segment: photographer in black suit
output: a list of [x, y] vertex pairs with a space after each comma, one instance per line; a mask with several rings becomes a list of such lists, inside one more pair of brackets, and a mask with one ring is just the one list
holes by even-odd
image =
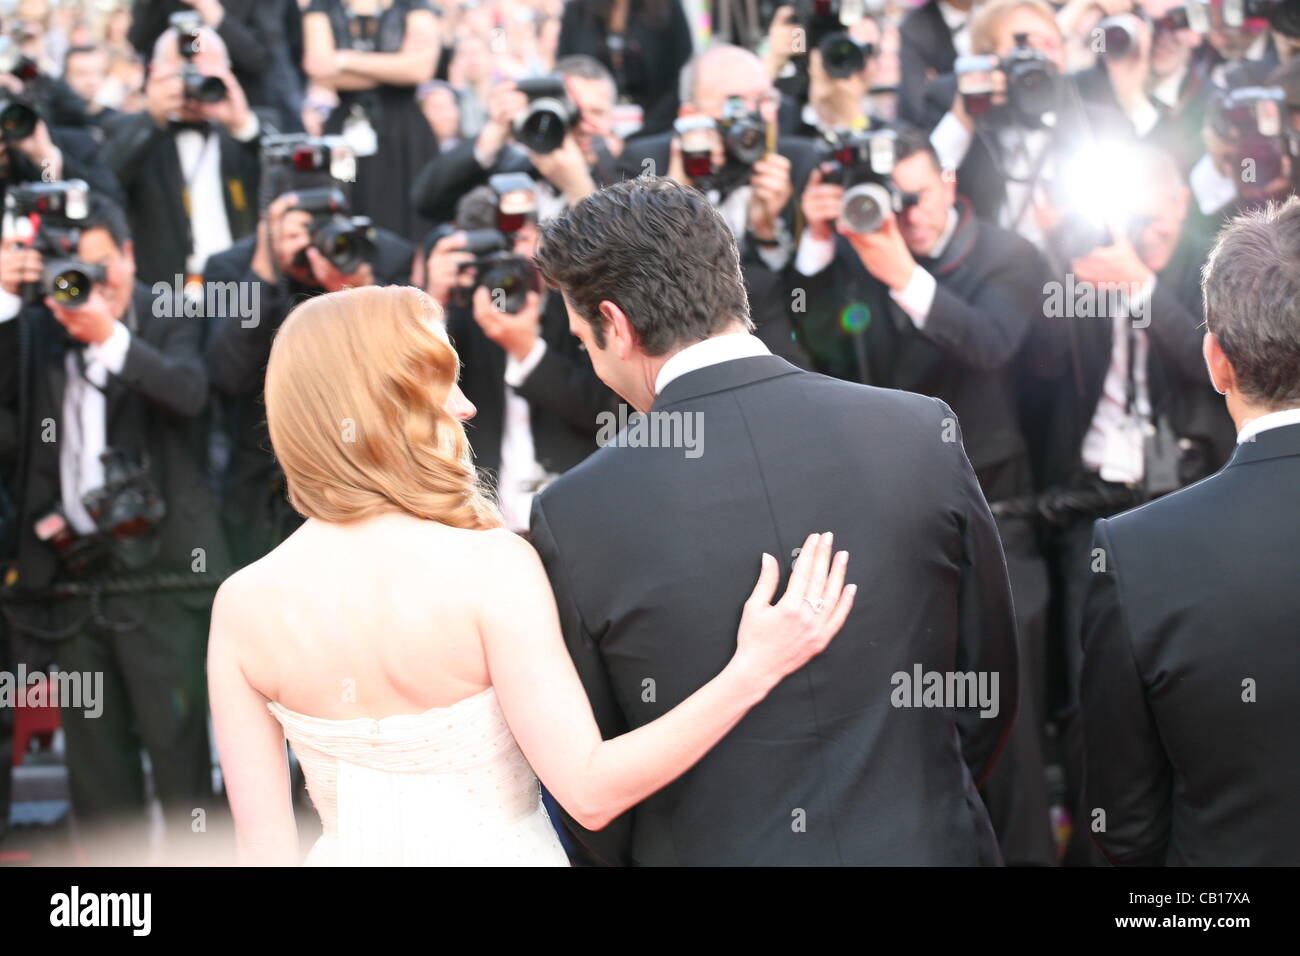
[[[579, 463], [596, 449], [599, 414], [616, 406], [614, 396], [595, 374], [581, 344], [571, 334], [562, 296], [537, 284], [531, 258], [538, 240], [535, 209], [510, 233], [499, 233], [503, 198], [489, 185], [471, 191], [461, 200], [454, 231], [438, 241], [428, 259], [426, 289], [444, 308], [448, 332], [462, 362], [461, 388], [478, 412], [465, 426], [479, 468], [491, 472], [505, 524], [513, 531], [527, 531], [532, 497], [548, 481]], [[465, 248], [469, 237], [493, 230], [504, 248], [486, 260]], [[533, 182], [521, 174], [492, 181], [518, 187], [511, 197], [532, 192]], [[508, 282], [517, 290], [514, 302], [504, 286]]]
[[[839, 640], [817, 661], [784, 681], [691, 771], [597, 834], [570, 827], [595, 861], [647, 865], [997, 864], [1001, 856], [977, 789], [997, 762], [1015, 717], [1018, 671], [1010, 590], [995, 526], [956, 432], [950, 408], [934, 398], [848, 383], [803, 371], [774, 355], [753, 335], [732, 229], [699, 192], [665, 179], [639, 176], [601, 191], [544, 228], [538, 266], [565, 295], [573, 331], [585, 344], [598, 375], [634, 408], [648, 413], [654, 441], [632, 427], [535, 498], [531, 536], [551, 579], [568, 646], [605, 738], [648, 723], [718, 671], [734, 646], [735, 600], [747, 593], [754, 550], [776, 555], [784, 567], [811, 528], [835, 527], [836, 545], [852, 552], [847, 579], [860, 585], [859, 599]], [[972, 693], [927, 707], [918, 696], [922, 672], [972, 675], [984, 686], [987, 707], [971, 706]]]
[[[146, 87], [146, 112], [117, 116], [107, 124], [101, 155], [122, 184], [126, 194], [126, 207], [137, 242], [140, 279], [146, 283], [173, 282], [176, 276], [201, 276], [207, 257], [226, 248], [252, 231], [257, 221], [258, 140], [262, 128], [231, 71], [225, 44], [217, 34], [203, 27], [191, 37], [170, 28], [158, 37]], [[197, 69], [197, 78], [186, 81], [186, 67]], [[191, 56], [182, 55], [187, 44], [193, 48]], [[218, 82], [225, 89], [219, 98]]]
[[[821, 182], [822, 170], [813, 173], [802, 201], [807, 226], [796, 257], [797, 286], [806, 289], [809, 306], [802, 322], [803, 339], [821, 370], [851, 380], [933, 396], [949, 404], [960, 422], [965, 448], [987, 500], [997, 502], [1033, 493], [1030, 454], [1019, 422], [1013, 373], [1015, 359], [1038, 312], [1046, 266], [1032, 245], [1014, 234], [975, 219], [968, 202], [956, 202], [955, 184], [942, 170], [927, 138], [918, 130], [907, 128], [875, 134], [893, 145], [894, 164], [887, 182], [907, 202], [901, 212], [885, 217], [877, 230], [857, 233], [843, 220], [844, 186]], [[1048, 589], [1047, 571], [1031, 520], [1021, 517], [998, 521], [1015, 600], [1022, 680], [1017, 722], [1006, 753], [982, 790], [1006, 861], [1012, 864], [1050, 865], [1055, 862], [1042, 750]]]
[[[629, 141], [619, 162], [625, 176], [660, 175], [701, 189], [731, 227], [741, 254], [741, 265], [757, 335], [775, 353], [801, 367], [808, 367], [808, 356], [795, 338], [788, 279], [794, 248], [796, 201], [816, 160], [812, 141], [796, 137], [780, 137], [769, 152], [766, 128], [775, 123], [779, 99], [762, 61], [751, 52], [734, 46], [715, 46], [695, 57], [683, 72], [680, 131]], [[686, 154], [694, 153], [697, 139], [700, 153], [707, 155], [708, 172], [693, 178]]]
[[1085, 615], [1082, 693], [1090, 835], [1113, 863], [1141, 865], [1295, 865], [1300, 863], [1300, 829], [1294, 811], [1300, 799], [1300, 766], [1295, 759], [1295, 728], [1300, 725], [1300, 659], [1295, 651], [1300, 602], [1296, 533], [1300, 517], [1300, 322], [1294, 305], [1300, 297], [1300, 201], [1293, 197], [1285, 205], [1237, 218], [1220, 234], [1205, 270], [1205, 363], [1239, 431], [1237, 449], [1229, 465], [1203, 482], [1096, 525], [1092, 581]]
[[[154, 792], [162, 804], [171, 845], [192, 838], [195, 811], [211, 811], [204, 660], [211, 589], [229, 564], [205, 474], [207, 378], [201, 359], [198, 323], [170, 311], [136, 280], [131, 243], [123, 213], [108, 200], [92, 195], [86, 216], [75, 216], [69, 201], [67, 226], [79, 230], [74, 263], [63, 263], [94, 282], [43, 281], [41, 253], [8, 236], [0, 253], [0, 397], [19, 428], [2, 443], [16, 454], [18, 544], [15, 587], [40, 600], [8, 606], [11, 637], [22, 640], [22, 658], [41, 668], [55, 661], [62, 671], [102, 675], [102, 695], [93, 709], [84, 700], [61, 701], [73, 808], [80, 830], [93, 839], [101, 825], [121, 827], [122, 854], [149, 846], [141, 750], [148, 752]], [[134, 581], [145, 586], [164, 571], [180, 589], [145, 587], [138, 593], [87, 594], [111, 582]], [[78, 596], [39, 597], [48, 585], [79, 584]], [[58, 218], [45, 213], [39, 229], [55, 229]]]
[[925, 93], [927, 84], [938, 76], [951, 73], [957, 56], [971, 53], [970, 28], [972, 0], [927, 0], [914, 8], [903, 18], [900, 28], [898, 118], [916, 124], [922, 124], [925, 119]]
[[339, 186], [346, 195], [346, 183], [335, 183], [327, 167], [311, 173], [285, 169], [295, 150], [318, 147], [322, 164], [333, 162], [329, 145], [303, 137], [296, 146], [287, 137], [279, 150], [283, 163], [267, 166], [262, 173], [270, 200], [254, 234], [209, 259], [204, 275], [204, 289], [236, 288], [255, 298], [251, 314], [223, 314], [210, 317], [215, 324], [207, 349], [208, 370], [223, 409], [230, 450], [222, 483], [222, 514], [236, 565], [241, 567], [266, 554], [302, 521], [287, 503], [282, 475], [272, 456], [262, 397], [264, 375], [273, 337], [295, 303], [313, 295], [355, 286], [408, 283], [413, 253], [410, 242], [387, 230], [375, 229], [372, 251], [355, 262], [333, 261], [313, 244], [313, 214], [300, 207], [311, 189], [314, 196]]
[[542, 187], [539, 197], [539, 213], [543, 221], [616, 178], [615, 160], [623, 146], [613, 131], [613, 111], [619, 91], [610, 72], [592, 57], [578, 54], [561, 58], [555, 65], [555, 76], [563, 82], [563, 95], [574, 109], [573, 124], [554, 148], [539, 149], [537, 144], [518, 139], [515, 130], [516, 122], [528, 114], [531, 99], [512, 81], [501, 81], [492, 90], [488, 103], [489, 118], [478, 136], [432, 158], [419, 173], [411, 189], [411, 201], [420, 214], [442, 224], [453, 220], [459, 198], [497, 173], [522, 172], [534, 178]]

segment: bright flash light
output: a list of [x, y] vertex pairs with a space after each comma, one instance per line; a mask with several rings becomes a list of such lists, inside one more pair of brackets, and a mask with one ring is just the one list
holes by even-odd
[[1099, 142], [1083, 150], [1064, 164], [1060, 180], [1065, 211], [1076, 215], [1091, 225], [1108, 228], [1113, 236], [1125, 236], [1131, 223], [1140, 217], [1150, 197], [1143, 195], [1143, 184], [1149, 180], [1143, 174], [1138, 156], [1131, 148], [1115, 143]]

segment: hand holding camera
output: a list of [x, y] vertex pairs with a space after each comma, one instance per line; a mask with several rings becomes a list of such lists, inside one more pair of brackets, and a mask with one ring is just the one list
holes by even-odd
[[770, 241], [776, 239], [777, 221], [793, 195], [790, 159], [773, 151], [765, 155], [753, 165], [750, 179], [751, 189], [748, 212], [748, 226], [751, 233], [757, 238]]
[[69, 306], [61, 303], [52, 296], [45, 297], [45, 304], [59, 322], [73, 338], [84, 344], [100, 344], [107, 340], [116, 326], [118, 319], [99, 289], [92, 289], [87, 297], [79, 305]]
[[445, 308], [450, 304], [453, 292], [459, 287], [473, 285], [472, 267], [476, 257], [467, 247], [467, 234], [459, 230], [438, 240], [433, 247], [428, 257], [426, 267], [426, 290], [431, 297]]
[[558, 148], [544, 153], [530, 153], [530, 158], [538, 173], [564, 194], [570, 204], [574, 204], [597, 190], [584, 154], [575, 137], [569, 132]]
[[820, 241], [828, 241], [833, 239], [836, 223], [842, 211], [844, 188], [841, 184], [824, 182], [820, 169], [814, 169], [811, 173], [802, 195], [801, 206], [807, 229], [813, 238]]
[[842, 222], [839, 227], [840, 234], [845, 236], [868, 272], [894, 291], [900, 291], [907, 286], [916, 267], [916, 263], [902, 236], [896, 216], [890, 214], [876, 231], [858, 232], [848, 230]]
[[490, 289], [485, 285], [480, 285], [475, 291], [472, 298], [473, 316], [488, 338], [517, 360], [526, 358], [536, 343], [540, 332], [540, 297], [537, 291], [530, 290], [525, 294], [522, 306], [517, 312], [504, 311], [493, 298], [497, 290]]
[[41, 282], [43, 269], [43, 260], [41, 254], [34, 249], [22, 244], [16, 237], [7, 236], [0, 245], [0, 287], [12, 295], [20, 296], [25, 286]]

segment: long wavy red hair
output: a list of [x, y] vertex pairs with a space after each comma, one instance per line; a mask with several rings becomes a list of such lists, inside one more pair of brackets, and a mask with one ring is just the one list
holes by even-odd
[[478, 529], [498, 527], [502, 519], [477, 476], [463, 426], [444, 407], [458, 376], [459, 358], [441, 330], [441, 310], [423, 291], [405, 286], [370, 286], [313, 297], [295, 308], [275, 335], [266, 374], [265, 393], [267, 420], [274, 453], [287, 479], [289, 501], [300, 514], [332, 522], [348, 522], [393, 509], [456, 527]]

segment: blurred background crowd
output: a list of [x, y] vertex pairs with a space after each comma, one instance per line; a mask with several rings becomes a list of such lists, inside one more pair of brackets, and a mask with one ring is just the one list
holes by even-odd
[[84, 0], [0, 2], [0, 181], [5, 213], [0, 261], [0, 501], [5, 569], [0, 669], [104, 674], [102, 709], [0, 706], [0, 835], [6, 828], [10, 763], [32, 766], [58, 724], [73, 820], [83, 850], [108, 825], [134, 848], [193, 839], [197, 811], [221, 815], [208, 738], [203, 658], [212, 590], [225, 574], [264, 555], [297, 526], [266, 436], [261, 383], [274, 332], [298, 300], [353, 285], [414, 283], [443, 305], [477, 417], [467, 426], [477, 461], [495, 487], [508, 526], [526, 533], [531, 495], [595, 450], [600, 414], [618, 406], [569, 331], [564, 304], [532, 271], [539, 225], [602, 186], [633, 175], [665, 175], [703, 190], [734, 230], [757, 336], [793, 364], [846, 379], [933, 395], [948, 403], [1002, 534], [1020, 625], [1022, 698], [1014, 739], [983, 792], [1009, 864], [1095, 863], [1080, 817], [1079, 632], [1093, 521], [1200, 479], [1226, 462], [1236, 435], [1202, 363], [1200, 271], [1212, 234], [1232, 214], [1292, 194], [1300, 165], [1300, 10], [1294, 0], [855, 0]]

